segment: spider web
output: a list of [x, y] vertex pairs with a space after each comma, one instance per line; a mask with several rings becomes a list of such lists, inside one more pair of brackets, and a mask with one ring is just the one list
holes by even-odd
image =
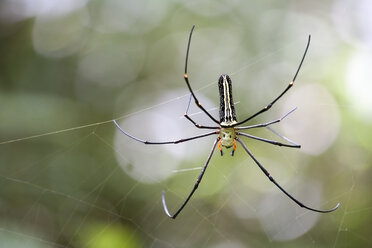
[[[334, 173], [327, 175], [327, 181], [343, 181], [338, 190], [328, 194], [331, 198], [323, 203], [328, 206], [338, 201], [342, 202], [341, 209], [331, 215], [321, 216], [301, 210], [278, 192], [265, 178], [257, 173], [258, 180], [264, 181], [264, 187], [272, 187], [270, 191], [263, 194], [279, 202], [272, 210], [269, 204], [264, 210], [257, 202], [263, 202], [262, 197], [256, 192], [253, 197], [246, 198], [247, 190], [241, 190], [245, 185], [230, 184], [233, 178], [241, 174], [249, 176], [256, 168], [250, 159], [238, 153], [234, 159], [227, 155], [220, 157], [216, 152], [200, 189], [207, 199], [214, 198], [212, 202], [204, 202], [196, 195], [177, 220], [171, 220], [163, 213], [160, 197], [161, 190], [166, 189], [170, 206], [175, 207], [184, 198], [199, 171], [175, 170], [177, 175], [170, 181], [179, 180], [185, 185], [176, 190], [173, 185], [160, 180], [155, 186], [141, 183], [128, 177], [117, 164], [114, 154], [119, 153], [109, 137], [115, 130], [110, 120], [68, 129], [2, 142], [1, 147], [2, 157], [6, 157], [6, 153], [22, 146], [31, 147], [52, 135], [57, 139], [62, 136], [66, 143], [63, 149], [51, 148], [33, 155], [25, 154], [29, 162], [18, 164], [10, 170], [4, 168], [0, 176], [2, 182], [4, 199], [10, 192], [20, 194], [21, 199], [29, 202], [26, 209], [12, 209], [8, 216], [17, 215], [18, 225], [13, 226], [5, 220], [0, 228], [4, 241], [15, 244], [24, 242], [39, 247], [73, 247], [80, 243], [92, 216], [98, 216], [100, 224], [97, 228], [95, 234], [85, 246], [90, 247], [98, 237], [105, 235], [107, 231], [115, 228], [120, 223], [124, 223], [128, 228], [125, 242], [138, 242], [144, 246], [155, 247], [186, 247], [194, 245], [211, 246], [217, 242], [221, 245], [233, 245], [243, 247], [242, 243], [248, 240], [251, 246], [286, 245], [292, 242], [276, 243], [274, 237], [294, 228], [306, 230], [300, 241], [317, 247], [318, 241], [325, 238], [320, 232], [307, 231], [307, 218], [315, 219], [317, 228], [327, 229], [327, 246], [342, 247], [346, 240], [353, 238], [359, 239], [361, 243], [370, 244], [369, 236], [355, 231], [349, 227], [350, 220], [370, 212], [372, 207], [353, 206], [353, 199], [359, 190], [357, 181], [362, 177], [349, 169], [340, 169]], [[277, 153], [297, 175], [294, 181], [287, 184], [298, 187], [307, 182], [296, 178], [301, 172], [289, 154], [293, 152], [285, 150]], [[247, 209], [249, 217], [242, 220], [237, 219], [231, 212], [231, 202]], [[55, 201], [54, 211], [58, 212], [60, 220], [58, 224], [47, 223], [52, 214], [44, 205], [51, 201]], [[95, 161], [96, 154], [89, 154], [90, 158], [79, 158], [80, 151], [86, 150], [94, 145], [104, 156]], [[216, 180], [226, 188], [218, 194], [203, 193], [203, 188], [213, 185]], [[52, 173], [64, 173], [63, 178], [54, 177], [61, 182], [46, 182], [40, 179]], [[187, 93], [149, 108], [161, 106], [169, 107], [173, 101], [187, 100]], [[270, 171], [279, 172], [277, 168], [272, 168], [269, 162], [274, 162], [275, 156], [262, 160], [262, 155], [257, 156], [261, 160]], [[270, 222], [259, 225], [253, 216], [266, 215]], [[151, 170], [157, 170], [157, 164], [149, 164], [147, 177], [151, 177]], [[235, 241], [240, 231], [246, 233], [244, 240]], [[138, 116], [149, 107], [125, 116]], [[92, 179], [96, 184], [94, 188], [86, 188]], [[308, 188], [303, 191], [309, 193], [314, 187], [310, 182]], [[144, 197], [148, 200], [141, 204], [133, 204]], [[194, 162], [200, 164], [197, 160], [203, 161], [203, 156], [198, 155]], [[280, 220], [278, 214], [284, 214], [286, 221]], [[51, 229], [50, 234], [44, 230], [49, 224]], [[140, 157], [143, 149], [139, 149], [136, 154]], [[294, 194], [301, 197], [301, 189]], [[121, 182], [125, 182], [123, 187], [117, 187]], [[2, 208], [9, 211], [8, 207], [3, 205]], [[290, 216], [287, 211], [282, 209], [290, 209]], [[206, 148], [200, 149], [206, 154]], [[125, 153], [121, 155], [125, 160]]]
[[[0, 226], [0, 240], [9, 247], [106, 247], [101, 244], [110, 244], [114, 247], [245, 247], [285, 247], [291, 246], [312, 247], [347, 247], [357, 244], [361, 247], [369, 247], [372, 242], [367, 228], [361, 228], [371, 214], [372, 208], [368, 199], [361, 200], [368, 176], [341, 163], [341, 158], [331, 163], [326, 156], [336, 157], [337, 149], [330, 148], [325, 155], [315, 157], [297, 150], [281, 149], [253, 141], [244, 140], [257, 157], [279, 182], [299, 199], [323, 208], [331, 207], [341, 201], [341, 208], [332, 214], [323, 215], [300, 209], [267, 180], [250, 158], [239, 147], [234, 158], [227, 153], [221, 158], [216, 150], [200, 188], [177, 220], [171, 220], [164, 214], [160, 196], [162, 190], [166, 190], [168, 204], [173, 212], [189, 192], [210, 149], [213, 138], [174, 147], [145, 147], [130, 140], [118, 132], [111, 119], [83, 125], [0, 142], [1, 170], [0, 174], [3, 220]], [[187, 91], [177, 91], [155, 99], [155, 103], [119, 116], [124, 128], [141, 138], [162, 139], [177, 138], [179, 133], [185, 137], [198, 131], [182, 117], [189, 95]], [[266, 103], [277, 93], [256, 101], [248, 108], [242, 107], [246, 94], [236, 91], [243, 83], [236, 83], [233, 88], [239, 116], [253, 111]], [[266, 116], [258, 118], [259, 123], [279, 118], [295, 106], [287, 106], [288, 101], [282, 100]], [[214, 87], [214, 83], [198, 83], [206, 86], [196, 89], [207, 109], [217, 116], [216, 106], [202, 95]], [[177, 126], [185, 124], [181, 129], [169, 130], [164, 133], [155, 131], [164, 127], [159, 121], [159, 116]], [[193, 105], [189, 111], [200, 123], [209, 123]], [[144, 171], [135, 174], [136, 158], [153, 161], [143, 165]], [[300, 110], [288, 116], [279, 126], [290, 125]], [[271, 139], [281, 139], [276, 134], [266, 130], [256, 132]], [[231, 75], [245, 71], [271, 54], [252, 62]], [[320, 102], [310, 104], [326, 111], [335, 106]], [[341, 145], [345, 133], [340, 132], [335, 146]], [[144, 121], [150, 116], [155, 123]], [[343, 109], [350, 107], [335, 105]], [[276, 85], [276, 90], [284, 85]], [[162, 164], [166, 160], [170, 165]], [[287, 132], [279, 127], [280, 132]]]

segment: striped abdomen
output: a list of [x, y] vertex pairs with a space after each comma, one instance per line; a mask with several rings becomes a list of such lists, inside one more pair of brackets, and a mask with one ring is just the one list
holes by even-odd
[[220, 98], [220, 107], [219, 111], [220, 115], [220, 125], [223, 126], [231, 126], [237, 123], [235, 109], [233, 100], [232, 95], [232, 84], [231, 80], [229, 76], [223, 73], [220, 77], [218, 82]]

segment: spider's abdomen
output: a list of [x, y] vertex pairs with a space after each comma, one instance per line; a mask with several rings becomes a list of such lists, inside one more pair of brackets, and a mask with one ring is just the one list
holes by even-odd
[[232, 126], [237, 123], [235, 109], [232, 94], [232, 84], [231, 80], [229, 76], [225, 74], [222, 74], [219, 79], [218, 83], [220, 98], [220, 106], [219, 110], [220, 118], [220, 125], [223, 126]]

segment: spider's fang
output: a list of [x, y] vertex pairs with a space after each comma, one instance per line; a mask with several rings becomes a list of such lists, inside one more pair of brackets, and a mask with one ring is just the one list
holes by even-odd
[[223, 156], [223, 152], [221, 146], [221, 141], [220, 139], [218, 146], [218, 148], [220, 152], [221, 156]]
[[234, 145], [233, 149], [231, 153], [231, 156], [234, 156], [234, 153], [236, 149], [237, 148], [235, 138], [234, 140]]

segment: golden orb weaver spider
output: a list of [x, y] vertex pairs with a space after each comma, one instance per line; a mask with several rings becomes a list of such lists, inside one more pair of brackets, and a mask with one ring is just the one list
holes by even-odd
[[[234, 104], [232, 96], [232, 83], [230, 77], [223, 73], [219, 78], [218, 83], [220, 98], [220, 104], [219, 111], [220, 121], [214, 118], [201, 104], [192, 90], [189, 80], [187, 69], [191, 38], [195, 25], [193, 25], [190, 32], [186, 52], [184, 80], [190, 92], [190, 101], [184, 116], [187, 119], [198, 128], [203, 129], [213, 129], [214, 131], [182, 139], [171, 141], [164, 141], [158, 142], [143, 140], [133, 136], [121, 128], [115, 119], [113, 121], [117, 128], [128, 137], [144, 144], [158, 145], [167, 144], [176, 144], [217, 134], [218, 136], [214, 142], [211, 150], [203, 167], [195, 183], [193, 188], [183, 203], [174, 214], [170, 213], [166, 204], [165, 197], [165, 191], [162, 191], [162, 202], [165, 213], [171, 218], [175, 219], [187, 204], [198, 187], [202, 179], [217, 145], [222, 157], [223, 153], [222, 147], [227, 148], [233, 147], [231, 153], [232, 157], [237, 147], [236, 142], [238, 142], [272, 183], [273, 183], [286, 195], [293, 201], [301, 207], [315, 212], [324, 213], [328, 213], [334, 211], [339, 207], [340, 203], [331, 209], [323, 210], [312, 208], [305, 205], [290, 194], [283, 188], [278, 183], [255, 157], [239, 137], [240, 136], [246, 137], [254, 139], [278, 146], [282, 146], [294, 148], [300, 148], [300, 145], [294, 143], [287, 139], [290, 144], [283, 143], [276, 141], [254, 136], [240, 131], [255, 128], [266, 127], [279, 122], [296, 109], [294, 109], [279, 119], [274, 120], [266, 123], [247, 126], [238, 126], [245, 123], [268, 110], [293, 86], [300, 69], [307, 53], [310, 43], [311, 36], [309, 35], [307, 44], [302, 58], [295, 74], [292, 80], [282, 93], [271, 102], [259, 111], [252, 115], [242, 121], [237, 121]], [[191, 96], [194, 100], [196, 105], [214, 122], [219, 126], [204, 126], [197, 123], [188, 115], [188, 111], [191, 99]]]

